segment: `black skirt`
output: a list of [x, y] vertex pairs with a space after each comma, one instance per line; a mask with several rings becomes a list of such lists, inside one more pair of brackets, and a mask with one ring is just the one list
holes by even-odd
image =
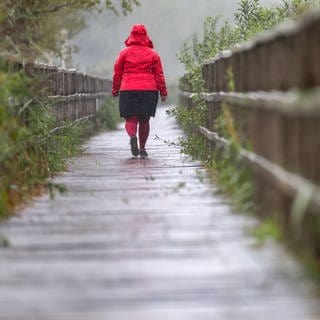
[[126, 118], [132, 116], [138, 116], [153, 117], [155, 116], [159, 95], [158, 91], [136, 90], [127, 90], [125, 91], [120, 91], [119, 108], [120, 112], [120, 116]]

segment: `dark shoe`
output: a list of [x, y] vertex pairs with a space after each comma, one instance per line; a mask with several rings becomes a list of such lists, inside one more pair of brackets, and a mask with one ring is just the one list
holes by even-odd
[[139, 152], [139, 151], [137, 143], [137, 138], [138, 137], [134, 136], [130, 138], [131, 151], [133, 156], [138, 156]]
[[140, 151], [139, 153], [140, 157], [146, 158], [144, 157], [148, 157], [148, 152], [147, 154], [146, 150], [140, 150]]

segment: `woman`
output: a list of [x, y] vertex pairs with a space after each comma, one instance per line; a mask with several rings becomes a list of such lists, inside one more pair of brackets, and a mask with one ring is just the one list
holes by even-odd
[[[119, 102], [120, 116], [125, 118], [125, 127], [127, 132], [130, 137], [131, 153], [135, 156], [147, 157], [148, 155], [145, 149], [146, 142], [149, 134], [149, 118], [155, 116], [156, 108], [158, 101], [159, 91], [162, 101], [165, 101], [167, 97], [167, 90], [160, 58], [158, 54], [153, 49], [153, 44], [148, 35], [145, 26], [141, 24], [137, 24], [132, 27], [130, 35], [125, 42], [126, 48], [121, 51], [115, 63], [112, 92], [113, 96], [120, 96]], [[139, 148], [136, 135], [138, 130]]]

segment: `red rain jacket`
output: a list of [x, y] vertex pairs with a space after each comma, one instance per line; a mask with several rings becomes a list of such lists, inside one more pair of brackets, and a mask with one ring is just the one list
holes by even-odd
[[147, 32], [144, 26], [140, 24], [132, 26], [131, 34], [125, 42], [127, 47], [121, 51], [114, 65], [114, 71], [112, 93], [114, 96], [118, 95], [120, 90], [155, 90], [160, 91], [160, 95], [163, 97], [167, 97], [167, 92], [165, 80], [160, 58], [158, 54], [153, 49], [153, 45], [147, 34]]

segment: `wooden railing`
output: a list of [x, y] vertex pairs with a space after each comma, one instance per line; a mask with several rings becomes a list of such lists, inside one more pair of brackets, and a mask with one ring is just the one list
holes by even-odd
[[[305, 17], [299, 22], [284, 25], [273, 31], [262, 34], [252, 41], [240, 46], [234, 50], [223, 52], [214, 58], [203, 63], [202, 72], [206, 91], [199, 94], [206, 101], [208, 109], [207, 121], [199, 129], [202, 135], [218, 144], [228, 147], [229, 141], [223, 137], [217, 120], [221, 113], [222, 108], [226, 107], [231, 112], [242, 146], [238, 152], [253, 170], [256, 199], [263, 213], [282, 212], [308, 212], [320, 215], [320, 51], [320, 12], [315, 12]], [[187, 85], [181, 91], [181, 104], [190, 107], [196, 107], [192, 101], [190, 92], [186, 92]]]
[[28, 75], [40, 77], [43, 81], [43, 85], [47, 90], [52, 106], [54, 112], [58, 120], [68, 120], [73, 121], [81, 118], [90, 117], [95, 117], [97, 111], [100, 107], [107, 95], [110, 95], [111, 91], [111, 81], [108, 79], [104, 79], [87, 75], [87, 74], [79, 72], [74, 69], [69, 70], [53, 66], [41, 64], [25, 64], [24, 69]]

